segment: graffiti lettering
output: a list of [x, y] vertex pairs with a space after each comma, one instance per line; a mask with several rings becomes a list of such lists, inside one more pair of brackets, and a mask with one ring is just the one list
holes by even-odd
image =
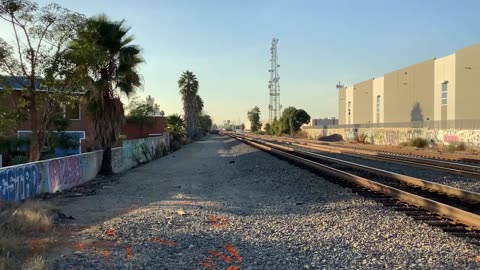
[[36, 165], [27, 165], [22, 167], [6, 168], [0, 171], [0, 199], [14, 201], [23, 200], [28, 198], [32, 196], [37, 192], [39, 180], [38, 174], [38, 170]]
[[54, 192], [75, 186], [81, 184], [82, 180], [83, 172], [81, 165], [80, 158], [81, 157], [76, 156], [72, 157], [68, 157], [63, 159], [56, 159], [51, 161], [49, 165], [50, 192]]

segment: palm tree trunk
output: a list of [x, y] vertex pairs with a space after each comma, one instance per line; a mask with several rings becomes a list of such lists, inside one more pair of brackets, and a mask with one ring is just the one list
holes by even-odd
[[103, 149], [103, 157], [101, 167], [99, 173], [99, 174], [104, 175], [111, 175], [113, 174], [112, 161], [112, 151], [111, 147], [105, 147], [107, 148]]

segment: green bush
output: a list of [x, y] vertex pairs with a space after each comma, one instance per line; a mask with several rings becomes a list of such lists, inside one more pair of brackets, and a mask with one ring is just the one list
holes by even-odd
[[459, 151], [466, 151], [467, 148], [465, 143], [463, 142], [459, 142], [461, 143], [457, 143], [456, 146], [456, 150]]
[[429, 142], [427, 139], [418, 137], [419, 138], [415, 138], [410, 141], [410, 145], [419, 148], [426, 148], [424, 147], [428, 146]]
[[354, 136], [356, 137], [354, 138], [355, 142], [365, 144], [367, 137], [368, 137], [367, 134], [363, 133], [359, 134], [361, 135]]
[[11, 163], [13, 165], [23, 164], [28, 162], [28, 157], [26, 156], [21, 155], [17, 155], [12, 158]]
[[456, 151], [466, 151], [467, 149], [466, 144], [463, 142], [459, 142], [457, 143], [450, 143], [450, 144], [446, 146], [446, 151], [452, 153]]

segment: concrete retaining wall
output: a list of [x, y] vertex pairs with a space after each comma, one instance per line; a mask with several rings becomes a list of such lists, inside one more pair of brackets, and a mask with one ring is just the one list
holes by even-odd
[[24, 200], [38, 193], [52, 193], [61, 190], [67, 189], [90, 180], [95, 177], [99, 170], [102, 159], [102, 151], [98, 151], [88, 153], [30, 163], [5, 167], [0, 169], [0, 199], [12, 201]]
[[407, 142], [412, 139], [419, 137], [434, 141], [436, 143], [442, 143], [446, 144], [460, 142], [464, 142], [466, 145], [480, 147], [480, 130], [439, 129], [419, 128], [353, 128], [323, 129], [321, 128], [317, 129], [310, 128], [305, 130], [310, 138], [317, 139], [321, 137], [336, 134], [342, 135], [345, 140], [354, 140], [355, 137], [363, 133], [367, 135], [367, 141], [373, 144], [384, 145], [397, 145], [403, 142]]
[[170, 138], [169, 134], [164, 134], [163, 136], [132, 140], [124, 140], [121, 147], [112, 149], [112, 166], [115, 173], [123, 172], [131, 168], [161, 156], [170, 151]]
[[[0, 168], [0, 200], [17, 201], [26, 199], [33, 196], [38, 193], [52, 193], [70, 188], [86, 182], [96, 177], [102, 162], [102, 150], [88, 153], [12, 166]], [[115, 173], [122, 172], [140, 164], [151, 160], [161, 156], [170, 151], [170, 136], [166, 133], [164, 136], [133, 140], [123, 141], [123, 147], [112, 149], [112, 164]]]

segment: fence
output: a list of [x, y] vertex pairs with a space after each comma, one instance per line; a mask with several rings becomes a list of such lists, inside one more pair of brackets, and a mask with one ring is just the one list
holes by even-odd
[[[103, 152], [101, 151], [92, 152], [65, 157], [0, 168], [0, 200], [17, 201], [26, 199], [40, 193], [52, 193], [74, 187], [95, 178], [100, 168], [102, 162]], [[170, 137], [168, 133], [163, 136], [134, 140], [124, 141], [122, 147], [116, 148], [112, 150], [112, 167], [116, 173], [127, 170], [139, 164], [156, 158], [170, 151]]]

